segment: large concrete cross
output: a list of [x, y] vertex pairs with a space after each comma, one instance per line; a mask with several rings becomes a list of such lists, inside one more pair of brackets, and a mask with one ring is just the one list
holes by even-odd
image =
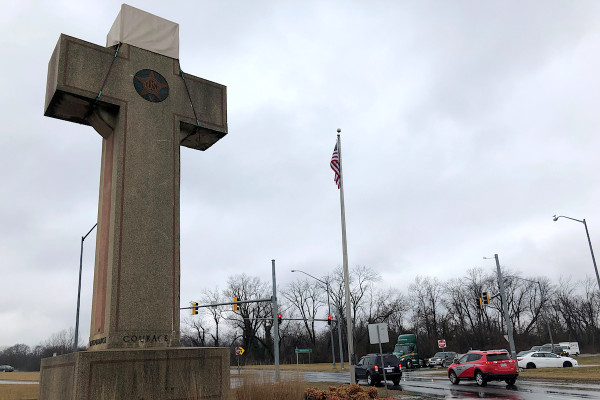
[[89, 348], [93, 351], [103, 349], [177, 346], [179, 342], [180, 286], [179, 234], [180, 224], [180, 145], [204, 151], [227, 133], [226, 104], [226, 87], [200, 78], [185, 74], [182, 78], [178, 59], [123, 43], [115, 59], [116, 46], [103, 47], [62, 34], [49, 63], [45, 115], [73, 122], [90, 125], [102, 136], [102, 152], [93, 299]]

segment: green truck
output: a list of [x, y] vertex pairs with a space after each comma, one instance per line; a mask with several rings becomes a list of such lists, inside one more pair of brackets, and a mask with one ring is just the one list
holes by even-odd
[[400, 364], [405, 368], [410, 369], [422, 366], [421, 365], [420, 360], [418, 352], [416, 336], [415, 334], [402, 334], [398, 336], [397, 343], [394, 348], [393, 353], [400, 360]]

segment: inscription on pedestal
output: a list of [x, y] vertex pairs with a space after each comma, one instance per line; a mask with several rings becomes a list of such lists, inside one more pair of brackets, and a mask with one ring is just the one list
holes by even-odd
[[103, 338], [100, 338], [89, 341], [89, 347], [90, 347], [101, 344], [105, 344], [106, 342], [106, 337], [101, 337]]
[[169, 335], [141, 335], [126, 335], [122, 337], [123, 342], [128, 343], [169, 343]]

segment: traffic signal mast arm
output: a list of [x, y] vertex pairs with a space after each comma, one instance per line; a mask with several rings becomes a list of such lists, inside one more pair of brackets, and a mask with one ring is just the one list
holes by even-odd
[[325, 321], [323, 322], [332, 321], [336, 321], [337, 323], [337, 319], [333, 320], [313, 318], [313, 319], [295, 318], [283, 318], [284, 320], [299, 321]]
[[[291, 321], [322, 321], [326, 322], [330, 320], [327, 319], [316, 319], [318, 318], [313, 319], [295, 318], [282, 318], [282, 320]], [[262, 317], [264, 318], [245, 318], [243, 319], [250, 320], [270, 320], [274, 319], [272, 317], [266, 318]], [[332, 319], [332, 321], [338, 322], [338, 320], [336, 319]]]
[[498, 293], [494, 295], [489, 298], [491, 300], [495, 298], [500, 296], [500, 293]]
[[193, 306], [185, 307], [180, 307], [180, 310], [196, 308], [214, 307], [218, 306], [227, 305], [240, 304], [247, 303], [266, 302], [270, 302], [272, 301], [271, 297], [266, 299], [244, 300], [239, 300], [234, 302], [214, 303], [210, 304]]

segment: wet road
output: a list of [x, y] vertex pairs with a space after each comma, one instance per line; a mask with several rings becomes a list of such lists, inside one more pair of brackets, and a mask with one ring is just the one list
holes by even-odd
[[475, 382], [462, 382], [458, 385], [453, 385], [447, 380], [407, 380], [398, 385], [401, 390], [418, 393], [426, 398], [439, 399], [467, 399], [478, 398], [520, 400], [565, 399], [600, 399], [600, 385], [584, 384], [554, 383], [550, 384], [545, 382], [527, 380], [517, 381], [517, 385], [509, 386], [502, 382], [489, 382], [486, 387], [478, 387]]
[[[489, 382], [487, 386], [482, 388], [478, 387], [475, 382], [462, 382], [458, 385], [452, 385], [446, 377], [431, 374], [431, 370], [406, 371], [399, 386], [394, 386], [388, 381], [388, 388], [416, 393], [414, 399], [466, 399], [479, 398], [517, 400], [574, 399], [580, 399], [600, 400], [600, 384], [559, 382], [553, 383], [529, 380], [518, 380], [515, 386], [508, 386], [502, 382]], [[349, 383], [349, 372], [305, 372], [281, 371], [281, 380], [303, 379], [308, 382], [326, 382]], [[241, 385], [243, 376], [251, 376], [255, 379], [264, 382], [273, 381], [274, 371], [243, 370], [239, 376], [238, 371], [231, 369], [232, 388]], [[359, 381], [363, 386], [367, 383], [363, 381]]]

